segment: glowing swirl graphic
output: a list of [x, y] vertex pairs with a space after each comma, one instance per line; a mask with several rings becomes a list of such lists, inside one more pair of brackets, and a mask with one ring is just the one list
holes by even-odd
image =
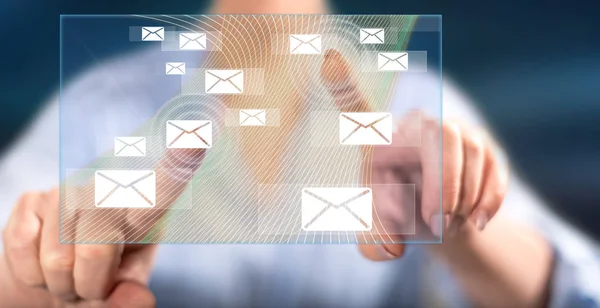
[[[411, 23], [398, 16], [273, 15], [179, 16], [155, 16], [134, 16], [135, 22], [153, 21], [185, 31], [206, 32], [208, 48], [195, 78], [201, 79], [205, 69], [244, 70], [244, 91], [240, 94], [208, 94], [194, 83], [183, 84], [180, 93], [170, 99], [139, 133], [157, 140], [148, 149], [155, 156], [126, 161], [129, 169], [146, 169], [160, 159], [162, 172], [176, 181], [167, 181], [172, 186], [156, 187], [157, 195], [168, 195], [170, 191], [181, 190], [178, 185], [190, 185], [180, 207], [161, 218], [160, 231], [153, 231], [145, 241], [177, 243], [353, 243], [391, 241], [376, 209], [373, 213], [373, 228], [366, 232], [344, 231], [303, 231], [300, 222], [300, 204], [303, 187], [363, 187], [371, 183], [371, 174], [362, 167], [372, 159], [370, 148], [339, 146], [338, 113], [358, 111], [387, 112], [390, 105], [389, 92], [395, 73], [365, 73], [364, 67], [374, 61], [377, 50], [385, 50], [405, 43], [398, 35], [399, 45], [393, 39], [400, 31], [410, 31]], [[171, 149], [166, 147], [166, 123], [173, 120], [199, 120], [212, 122], [212, 144], [201, 157], [186, 149]], [[278, 126], [245, 126], [226, 124], [227, 110], [256, 109], [276, 110], [279, 116]], [[290, 54], [290, 35], [319, 34], [323, 42], [319, 54]], [[362, 44], [359, 39], [360, 30], [367, 27], [393, 29], [388, 35], [393, 43], [377, 46]], [[323, 64], [327, 57], [339, 57], [344, 59], [345, 66], [328, 67]], [[96, 167], [115, 167], [117, 160], [106, 160], [107, 164]], [[103, 226], [91, 223], [88, 229], [95, 230]]]

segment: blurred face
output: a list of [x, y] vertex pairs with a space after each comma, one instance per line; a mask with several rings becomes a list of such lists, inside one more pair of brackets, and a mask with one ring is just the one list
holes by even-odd
[[328, 13], [327, 4], [325, 0], [214, 0], [211, 12], [218, 14], [317, 14]]
[[[260, 106], [260, 108], [279, 110], [279, 125], [275, 127], [265, 127], [259, 130], [241, 130], [237, 142], [245, 164], [253, 175], [251, 183], [280, 183], [286, 174], [300, 172], [301, 164], [293, 164], [293, 168], [285, 164], [291, 159], [286, 152], [288, 142], [291, 134], [302, 114], [306, 103], [304, 93], [306, 89], [299, 89], [298, 80], [308, 80], [306, 68], [301, 66], [302, 62], [289, 57], [273, 57], [271, 48], [278, 45], [273, 45], [274, 34], [294, 28], [299, 28], [309, 32], [320, 25], [309, 14], [324, 14], [328, 12], [326, 1], [322, 0], [214, 0], [211, 10], [211, 14], [308, 14], [284, 19], [290, 28], [280, 26], [284, 17], [264, 18], [257, 17], [237, 18], [228, 15], [212, 19], [214, 29], [222, 33], [239, 33], [239, 39], [224, 39], [220, 41], [220, 52], [210, 54], [205, 63], [206, 67], [228, 69], [234, 66], [238, 68], [262, 68], [264, 84], [270, 85], [269, 90], [260, 95], [224, 96], [219, 101], [229, 109], [244, 109], [250, 106]], [[277, 196], [283, 194], [274, 185], [271, 192], [268, 188], [261, 188], [261, 194], [267, 196]], [[271, 203], [276, 205], [277, 197], [272, 197]], [[239, 30], [243, 28], [243, 36]], [[247, 187], [257, 187], [252, 184]], [[294, 72], [293, 76], [288, 72]]]

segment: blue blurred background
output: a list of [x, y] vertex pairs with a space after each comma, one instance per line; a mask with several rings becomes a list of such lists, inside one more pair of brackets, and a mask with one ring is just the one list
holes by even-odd
[[[444, 69], [472, 96], [506, 145], [515, 165], [560, 214], [600, 239], [600, 225], [596, 222], [600, 217], [600, 66], [600, 17], [600, 1], [563, 1], [509, 0], [490, 2], [471, 0], [450, 3], [442, 0], [419, 1], [385, 0], [356, 1], [336, 0], [332, 3], [338, 13], [423, 14], [443, 14]], [[59, 14], [127, 14], [198, 14], [208, 5], [206, 0], [147, 0], [142, 2], [117, 0], [89, 1], [68, 0], [50, 1], [45, 0], [15, 1], [0, 1], [0, 27], [3, 31], [0, 52], [2, 62], [0, 72], [0, 153], [10, 145], [52, 93], [57, 90], [59, 77]], [[128, 46], [106, 46], [97, 56], [103, 58], [124, 51]], [[81, 59], [81, 70], [91, 63], [92, 59]]]

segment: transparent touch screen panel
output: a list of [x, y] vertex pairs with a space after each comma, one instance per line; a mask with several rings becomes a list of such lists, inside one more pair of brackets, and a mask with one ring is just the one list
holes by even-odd
[[[441, 144], [422, 137], [426, 124], [441, 120], [441, 16], [404, 15], [172, 15], [68, 16], [61, 16], [61, 86], [60, 99], [61, 241], [80, 243], [439, 243], [442, 235], [431, 231], [430, 217], [441, 213], [440, 197], [421, 193], [434, 190], [441, 183]], [[84, 88], [78, 83], [85, 81], [91, 86]]]

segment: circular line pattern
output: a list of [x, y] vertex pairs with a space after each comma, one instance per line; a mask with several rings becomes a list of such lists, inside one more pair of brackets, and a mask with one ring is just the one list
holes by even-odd
[[[206, 150], [212, 159], [202, 164], [202, 173], [211, 177], [199, 180], [203, 185], [194, 186], [192, 210], [173, 210], [165, 217], [163, 225], [167, 230], [161, 239], [155, 232], [146, 240], [179, 243], [231, 243], [242, 242], [265, 243], [374, 243], [392, 239], [386, 230], [377, 230], [377, 211], [373, 216], [373, 229], [366, 234], [371, 238], [360, 237], [361, 232], [334, 231], [330, 232], [305, 232], [299, 230], [299, 194], [303, 185], [359, 187], [365, 176], [370, 182], [370, 174], [360, 176], [360, 167], [363, 161], [356, 148], [348, 148], [327, 146], [311, 147], [311, 122], [305, 117], [296, 118], [284, 109], [296, 99], [304, 102], [303, 111], [305, 115], [318, 111], [339, 112], [339, 108], [332, 103], [331, 95], [321, 80], [322, 55], [330, 48], [337, 50], [353, 63], [358, 63], [358, 72], [365, 56], [372, 52], [373, 47], [359, 43], [359, 31], [364, 23], [372, 27], [387, 27], [391, 17], [306, 15], [263, 15], [187, 16], [179, 17], [163, 15], [159, 16], [136, 16], [145, 19], [150, 19], [191, 31], [202, 31], [219, 35], [208, 35], [208, 43], [218, 47], [218, 51], [207, 52], [206, 67], [225, 69], [264, 69], [266, 86], [263, 96], [243, 95], [178, 95], [165, 104], [152, 121], [149, 134], [164, 139], [167, 120], [210, 120], [213, 124], [213, 147]], [[262, 155], [253, 160], [253, 165], [249, 165], [247, 158], [225, 139], [240, 137], [227, 133], [240, 127], [226, 127], [223, 116], [232, 107], [260, 108], [256, 102], [280, 104], [281, 121], [296, 119], [296, 123], [284, 123], [276, 130], [271, 128], [244, 134], [255, 141], [244, 140], [246, 148], [264, 149]], [[290, 55], [288, 35], [317, 33], [323, 36], [324, 47], [321, 55]], [[281, 170], [272, 170], [276, 183], [260, 183], [253, 171], [272, 164], [270, 150], [283, 160], [277, 163], [286, 167]], [[103, 242], [98, 233], [102, 228], [101, 223], [88, 226], [76, 238]], [[173, 166], [194, 166], [195, 161], [184, 155], [171, 155]], [[370, 89], [377, 89], [379, 79], [361, 80], [360, 86]], [[173, 172], [172, 176], [186, 182], [191, 174], [187, 172]], [[339, 84], [340, 91], [350, 97], [357, 94], [346, 90], [349, 84]], [[116, 218], [114, 212], [107, 211], [99, 221]], [[293, 92], [269, 91], [290, 86], [295, 87]], [[174, 187], [157, 187], [157, 194], [169, 190]], [[256, 221], [264, 222], [268, 225], [262, 232]], [[268, 193], [255, 193], [251, 189], [266, 189]], [[259, 212], [269, 206], [278, 207], [263, 213]], [[337, 131], [330, 134], [337, 145]], [[152, 222], [150, 215], [137, 217]], [[131, 170], [141, 166], [132, 165]], [[288, 54], [278, 54], [281, 50]]]

